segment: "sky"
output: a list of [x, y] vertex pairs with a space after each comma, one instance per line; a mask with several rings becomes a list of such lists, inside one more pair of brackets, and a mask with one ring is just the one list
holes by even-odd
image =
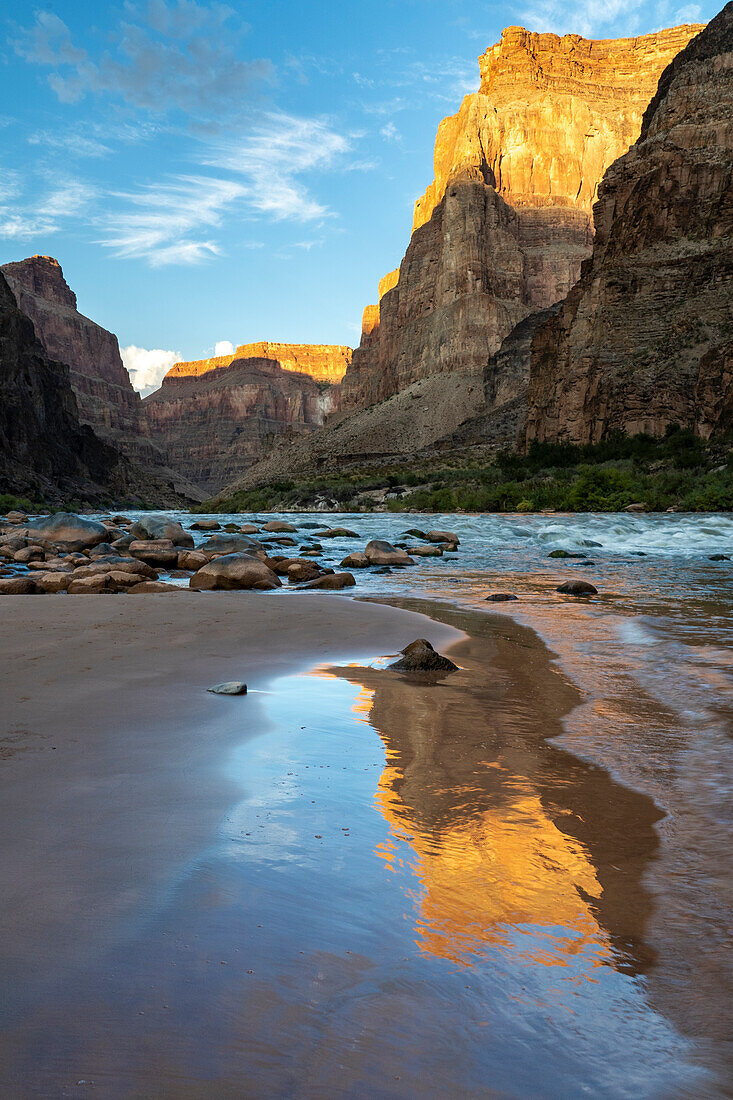
[[38, 253], [58, 258], [82, 312], [117, 334], [135, 387], [148, 393], [175, 361], [225, 353], [241, 343], [263, 340], [357, 345], [363, 306], [375, 300], [378, 278], [398, 265], [409, 239], [413, 203], [432, 179], [432, 150], [438, 122], [459, 108], [462, 96], [478, 88], [478, 56], [510, 25], [603, 38], [641, 34], [683, 22], [707, 22], [723, 4], [699, 0], [520, 0], [512, 4], [461, 0], [278, 0], [227, 4], [188, 0], [59, 0], [45, 5], [16, 0], [0, 21], [0, 264]]

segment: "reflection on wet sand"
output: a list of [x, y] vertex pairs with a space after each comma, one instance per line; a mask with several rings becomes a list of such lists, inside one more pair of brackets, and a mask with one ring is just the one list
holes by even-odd
[[[589, 978], [594, 967], [604, 962], [632, 973], [644, 972], [652, 958], [643, 933], [652, 904], [641, 877], [658, 844], [653, 825], [661, 816], [651, 800], [616, 784], [608, 774], [554, 747], [547, 739], [561, 733], [561, 717], [579, 701], [577, 693], [548, 661], [547, 652], [533, 633], [508, 621], [453, 611], [452, 624], [470, 628], [471, 636], [451, 653], [462, 668], [438, 681], [363, 668], [334, 670], [362, 688], [357, 704], [384, 741], [387, 759], [375, 800], [391, 829], [376, 851], [392, 870], [408, 866], [419, 882], [405, 881], [415, 907], [416, 942], [422, 951], [466, 964], [496, 946], [527, 961], [562, 966], [571, 955], [587, 954]], [[517, 645], [526, 650], [526, 661], [516, 661]]]

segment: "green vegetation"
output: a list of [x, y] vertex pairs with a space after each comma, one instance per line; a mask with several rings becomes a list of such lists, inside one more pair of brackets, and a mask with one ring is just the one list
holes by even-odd
[[[656, 439], [646, 435], [628, 436], [618, 433], [597, 444], [582, 446], [567, 444], [533, 444], [526, 455], [503, 451], [481, 461], [454, 454], [419, 465], [406, 463], [384, 468], [374, 467], [351, 470], [343, 474], [300, 480], [281, 480], [216, 501], [216, 512], [252, 512], [314, 507], [323, 502], [344, 511], [369, 511], [382, 506], [395, 513], [414, 510], [429, 512], [533, 512], [549, 509], [572, 512], [619, 511], [634, 503], [643, 504], [648, 511], [661, 511], [673, 506], [685, 511], [733, 511], [733, 440], [703, 441], [687, 429], [671, 426], [664, 438]], [[197, 512], [211, 511], [210, 503], [199, 506]]]
[[0, 493], [0, 514], [5, 514], [11, 511], [18, 511], [26, 513], [34, 511], [36, 507], [31, 501], [25, 498], [20, 498], [12, 494], [4, 493]]

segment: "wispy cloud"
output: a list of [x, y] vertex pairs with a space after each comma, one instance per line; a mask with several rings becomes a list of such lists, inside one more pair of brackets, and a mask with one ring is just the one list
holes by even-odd
[[135, 192], [117, 193], [115, 197], [133, 208], [107, 216], [104, 221], [104, 234], [100, 243], [113, 249], [116, 255], [126, 258], [145, 258], [154, 266], [175, 263], [199, 263], [221, 251], [214, 238], [202, 236], [202, 230], [219, 228], [224, 210], [243, 195], [245, 189], [237, 182], [203, 176], [180, 176], [161, 185], [151, 185]]
[[214, 112], [239, 113], [257, 83], [272, 79], [273, 69], [269, 59], [242, 60], [234, 49], [248, 29], [232, 8], [219, 4], [206, 5], [186, 0], [171, 5], [162, 0], [151, 0], [142, 10], [129, 2], [125, 7], [129, 19], [121, 24], [119, 38], [114, 51], [100, 50], [94, 56], [74, 42], [70, 29], [54, 12], [39, 11], [32, 26], [23, 30], [13, 44], [17, 53], [28, 61], [52, 70], [47, 81], [62, 103], [76, 103], [88, 95], [107, 95], [135, 108], [142, 108], [158, 114], [177, 109], [209, 118]]
[[17, 173], [6, 177], [0, 190], [0, 237], [7, 239], [24, 240], [57, 232], [65, 220], [79, 217], [87, 213], [97, 194], [97, 188], [83, 180], [69, 179], [56, 181], [54, 185], [43, 190], [34, 198], [23, 198], [23, 186]]
[[329, 213], [328, 208], [311, 196], [301, 178], [311, 172], [330, 168], [351, 149], [351, 137], [337, 133], [325, 120], [300, 117], [273, 112], [244, 136], [218, 141], [204, 157], [203, 163], [236, 174], [242, 178], [248, 204], [256, 211], [279, 220], [291, 219], [303, 222], [321, 219]]
[[380, 129], [380, 135], [389, 141], [398, 142], [401, 140], [401, 135], [397, 128], [393, 122], [389, 122]]

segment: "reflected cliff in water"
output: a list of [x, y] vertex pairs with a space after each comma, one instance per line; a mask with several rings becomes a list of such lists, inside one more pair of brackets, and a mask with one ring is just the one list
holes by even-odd
[[[497, 947], [515, 959], [547, 965], [566, 965], [569, 956], [586, 955], [589, 978], [594, 966], [606, 964], [630, 973], [644, 972], [653, 959], [643, 935], [652, 904], [641, 878], [659, 843], [653, 825], [662, 816], [651, 800], [619, 785], [603, 770], [588, 765], [552, 745], [548, 740], [562, 732], [561, 719], [580, 699], [575, 689], [560, 675], [534, 634], [505, 620], [500, 626], [483, 616], [453, 610], [450, 623], [470, 629], [471, 635], [454, 654], [462, 669], [439, 680], [366, 668], [331, 670], [361, 687], [354, 709], [377, 730], [385, 746], [386, 762], [374, 801], [391, 828], [376, 850], [391, 872], [404, 877], [404, 889], [415, 910], [415, 941], [422, 952], [469, 965]], [[516, 662], [517, 646], [526, 649], [527, 661]]]

